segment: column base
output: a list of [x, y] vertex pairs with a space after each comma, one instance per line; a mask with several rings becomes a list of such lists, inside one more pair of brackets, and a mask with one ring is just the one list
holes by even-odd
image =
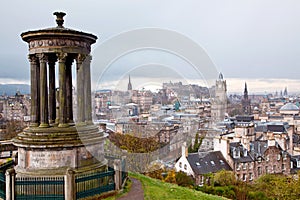
[[86, 126], [87, 125], [86, 122], [78, 122], [77, 121], [76, 126]]
[[32, 122], [32, 124], [31, 122], [29, 126], [32, 127], [39, 127], [39, 123], [35, 122]]
[[88, 125], [93, 125], [93, 121], [86, 121], [85, 123]]
[[49, 124], [47, 123], [42, 123], [38, 126], [41, 128], [48, 128], [49, 126]]
[[65, 123], [62, 123], [58, 124], [58, 127], [62, 128], [66, 128], [69, 127], [69, 124]]

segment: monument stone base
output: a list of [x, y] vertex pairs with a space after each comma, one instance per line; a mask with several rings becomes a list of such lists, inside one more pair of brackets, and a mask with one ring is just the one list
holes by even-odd
[[48, 175], [64, 175], [67, 169], [71, 169], [77, 171], [82, 171], [86, 170], [89, 171], [98, 168], [102, 168], [107, 165], [107, 162], [103, 155], [104, 149], [103, 145], [105, 136], [99, 130], [97, 126], [93, 125], [88, 125], [84, 126], [71, 126], [67, 128], [50, 127], [50, 128], [37, 128], [30, 127], [20, 134], [13, 140], [14, 145], [18, 147], [18, 162], [15, 169], [18, 176], [27, 176]]

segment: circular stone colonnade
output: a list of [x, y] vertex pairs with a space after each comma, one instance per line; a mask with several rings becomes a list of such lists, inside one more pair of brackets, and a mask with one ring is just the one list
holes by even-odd
[[[55, 11], [57, 27], [39, 30], [25, 32], [21, 34], [22, 39], [29, 44], [29, 54], [31, 81], [31, 121], [30, 126], [26, 129], [13, 140], [14, 145], [18, 147], [18, 163], [15, 169], [19, 176], [54, 175], [65, 174], [68, 168], [79, 171], [95, 170], [100, 168], [104, 170], [107, 166], [107, 162], [104, 156], [103, 141], [104, 143], [104, 135], [92, 121], [91, 86], [90, 64], [91, 60], [91, 45], [95, 43], [98, 38], [94, 35], [83, 32], [65, 28], [63, 25], [65, 13]], [[76, 83], [76, 101], [73, 101], [72, 76], [72, 65], [74, 61], [76, 65]], [[73, 116], [73, 102], [77, 102], [76, 105], [76, 117]], [[59, 85], [57, 90], [56, 82], [57, 78]]]

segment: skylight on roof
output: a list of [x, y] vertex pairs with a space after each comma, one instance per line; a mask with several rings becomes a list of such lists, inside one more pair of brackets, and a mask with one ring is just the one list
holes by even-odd
[[198, 162], [195, 163], [197, 164], [195, 165], [200, 166], [200, 163]]
[[210, 161], [213, 166], [215, 166], [215, 165], [214, 161]]

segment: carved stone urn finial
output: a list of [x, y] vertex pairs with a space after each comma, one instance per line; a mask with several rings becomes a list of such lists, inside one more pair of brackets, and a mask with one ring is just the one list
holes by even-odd
[[57, 19], [56, 17], [57, 26], [58, 24], [57, 28], [64, 28], [63, 25], [64, 21], [63, 17], [67, 14], [63, 12], [54, 12], [53, 15], [56, 15]]

